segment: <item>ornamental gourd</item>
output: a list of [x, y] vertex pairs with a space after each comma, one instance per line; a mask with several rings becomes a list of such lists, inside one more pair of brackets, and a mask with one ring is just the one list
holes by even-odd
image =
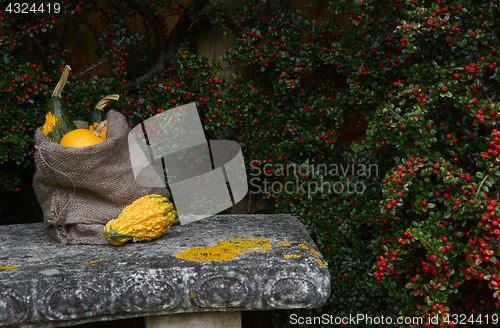
[[[104, 110], [105, 107], [109, 102], [119, 100], [119, 95], [115, 94], [113, 95], [109, 95], [100, 100], [95, 107], [95, 109], [91, 113], [88, 121], [89, 125], [89, 130], [93, 132], [97, 128], [102, 121], [107, 123], [106, 116]], [[100, 135], [105, 140], [106, 128], [106, 124], [102, 131]]]
[[115, 246], [119, 246], [130, 240], [134, 242], [139, 241], [148, 241], [158, 238], [167, 232], [175, 219], [176, 213], [175, 208], [168, 198], [155, 194], [151, 194], [138, 199], [126, 207], [117, 218], [109, 221], [104, 228], [104, 232], [107, 236], [110, 243]]
[[41, 131], [50, 139], [54, 142], [59, 143], [64, 136], [66, 134], [71, 131], [77, 129], [69, 114], [66, 101], [61, 97], [61, 93], [66, 83], [71, 69], [67, 64], [64, 69], [61, 77], [53, 92], [52, 96], [47, 104], [46, 119]]
[[60, 145], [69, 147], [78, 148], [86, 147], [94, 145], [100, 143], [104, 141], [104, 139], [100, 137], [103, 127], [104, 129], [105, 122], [101, 122], [97, 129], [93, 131], [93, 132], [87, 129], [76, 129], [71, 131], [64, 135], [60, 142]]

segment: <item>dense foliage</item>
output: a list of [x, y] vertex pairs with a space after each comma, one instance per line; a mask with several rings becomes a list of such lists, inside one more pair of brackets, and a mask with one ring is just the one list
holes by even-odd
[[[324, 308], [310, 314], [348, 315], [360, 313], [395, 318], [402, 316], [426, 318], [426, 324], [401, 324], [405, 327], [453, 326], [458, 327], [498, 322], [500, 266], [499, 257], [500, 216], [499, 165], [500, 142], [498, 97], [499, 79], [498, 56], [500, 26], [497, 0], [472, 1], [418, 0], [309, 2], [301, 11], [263, 1], [254, 1], [234, 11], [221, 5], [198, 11], [206, 4], [194, 0], [189, 6], [178, 8], [170, 2], [150, 1], [147, 6], [166, 12], [194, 20], [192, 28], [174, 41], [175, 27], [168, 39], [175, 49], [167, 48], [157, 28], [163, 20], [148, 20], [144, 34], [136, 34], [127, 24], [127, 14], [133, 8], [146, 18], [145, 9], [132, 2], [109, 1], [99, 2], [107, 31], [99, 35], [92, 56], [112, 64], [108, 72], [99, 71], [99, 66], [76, 69], [64, 91], [75, 119], [83, 119], [94, 104], [106, 94], [121, 93], [123, 97], [112, 107], [124, 113], [132, 125], [175, 105], [196, 101], [208, 138], [238, 140], [243, 146], [251, 189], [250, 200], [262, 197], [274, 203], [277, 212], [293, 214], [304, 223], [325, 258], [332, 276], [331, 296]], [[97, 8], [91, 0], [77, 5], [63, 4], [61, 14], [12, 15], [1, 11], [0, 22], [3, 29], [1, 56], [6, 60], [0, 69], [5, 78], [0, 82], [2, 142], [0, 146], [0, 187], [14, 191], [20, 179], [17, 168], [32, 165], [33, 131], [44, 121], [43, 108], [64, 64], [72, 64], [73, 49], [66, 49], [55, 32], [82, 27]], [[226, 83], [217, 73], [221, 63], [196, 55], [192, 44], [202, 24], [210, 24], [237, 39], [220, 61], [243, 66], [242, 72]], [[289, 318], [283, 313], [275, 315], [277, 327]], [[158, 53], [166, 53], [160, 70], [156, 68]], [[366, 137], [360, 143], [347, 143], [359, 134]], [[329, 19], [322, 19], [314, 13], [329, 11]], [[135, 78], [151, 70], [149, 78]], [[441, 323], [427, 322], [437, 315]]]

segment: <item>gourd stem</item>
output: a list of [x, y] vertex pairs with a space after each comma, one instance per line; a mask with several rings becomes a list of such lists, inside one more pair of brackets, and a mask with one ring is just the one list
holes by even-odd
[[62, 75], [55, 88], [53, 92], [52, 97], [57, 97], [61, 98], [61, 94], [64, 87], [65, 86], [68, 79], [71, 68], [69, 65], [66, 65], [63, 70]]
[[99, 110], [103, 110], [104, 108], [109, 102], [118, 100], [119, 99], [119, 95], [115, 94], [111, 95], [109, 95], [100, 100], [95, 107], [95, 108]]
[[107, 126], [107, 119], [105, 119], [105, 120], [101, 122], [98, 126], [93, 132], [94, 135], [99, 137], [103, 128], [106, 126]]
[[137, 240], [137, 238], [133, 236], [128, 236], [130, 235], [116, 233], [116, 231], [111, 229], [109, 233], [108, 237], [112, 239], [120, 239], [125, 238], [130, 239], [134, 242], [138, 241]]

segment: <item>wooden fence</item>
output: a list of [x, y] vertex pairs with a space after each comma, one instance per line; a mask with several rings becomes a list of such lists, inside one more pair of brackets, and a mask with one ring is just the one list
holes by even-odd
[[[97, 12], [91, 15], [87, 25], [82, 25], [81, 32], [76, 34], [68, 30], [64, 35], [66, 48], [78, 49], [72, 56], [77, 65], [84, 67], [90, 66], [96, 61], [89, 53], [98, 41], [96, 37], [107, 30]], [[218, 59], [235, 43], [237, 32], [233, 33], [228, 36], [224, 36], [222, 31], [217, 31], [211, 27], [202, 31], [195, 39], [194, 48], [197, 55], [212, 58]], [[347, 136], [338, 141], [349, 144], [354, 141], [359, 142], [364, 138], [364, 134], [352, 133], [361, 129], [356, 126], [359, 117], [358, 113], [352, 112], [345, 116], [343, 125], [340, 130], [341, 134]], [[312, 8], [312, 16], [319, 22], [328, 20], [335, 21], [337, 25], [341, 25], [346, 22], [347, 16], [337, 16], [330, 13], [326, 9], [328, 1], [321, 1]], [[234, 73], [241, 71], [244, 78], [249, 79], [255, 79], [255, 72], [249, 67], [238, 64], [230, 66], [226, 64], [220, 73], [230, 82]], [[138, 14], [129, 19], [128, 25], [131, 27], [133, 33], [139, 33], [143, 32], [143, 26], [142, 17]], [[238, 7], [242, 8], [251, 2], [248, 0], [220, 0], [227, 8], [232, 9]], [[343, 91], [347, 87], [345, 79], [336, 79], [332, 91], [332, 95], [339, 91]], [[291, 0], [290, 5], [292, 10], [305, 10], [304, 5], [310, 1], [304, 0]], [[165, 22], [169, 32], [174, 27], [178, 18], [174, 16], [168, 16]], [[111, 63], [106, 62], [99, 65], [99, 70], [106, 72], [111, 68]]]
[[[81, 32], [75, 33], [69, 30], [60, 35], [64, 40], [66, 48], [70, 48], [76, 50], [72, 56], [75, 62], [82, 67], [87, 67], [96, 59], [89, 55], [91, 50], [97, 42], [96, 35], [100, 35], [108, 29], [103, 23], [98, 12], [94, 12], [88, 20], [88, 24], [81, 24]], [[206, 57], [219, 59], [236, 41], [236, 36], [234, 32], [228, 36], [224, 36], [222, 31], [217, 31], [210, 27], [202, 32], [196, 37], [195, 46], [195, 50], [196, 54]], [[341, 21], [345, 21], [345, 17], [335, 17], [326, 10], [327, 1], [320, 1], [312, 10], [313, 15], [317, 21], [325, 21], [328, 19], [335, 19]], [[242, 71], [245, 77], [252, 77], [246, 66], [234, 65], [221, 73], [227, 78], [231, 79], [233, 73], [237, 71]], [[133, 33], [141, 33], [143, 29], [142, 17], [137, 14], [126, 23], [130, 26]], [[238, 7], [243, 7], [249, 4], [250, 0], [218, 0], [230, 9]], [[304, 0], [291, 0], [291, 8], [294, 12], [297, 9], [304, 10], [304, 5], [310, 1]], [[165, 22], [170, 31], [176, 23], [178, 18], [174, 16], [168, 16]], [[108, 71], [111, 67], [111, 63], [104, 63], [98, 68], [104, 72]]]

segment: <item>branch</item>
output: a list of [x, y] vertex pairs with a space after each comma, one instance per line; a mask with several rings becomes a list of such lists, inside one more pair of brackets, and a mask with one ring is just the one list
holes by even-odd
[[158, 53], [156, 61], [150, 70], [141, 76], [130, 82], [123, 88], [127, 91], [137, 91], [139, 85], [148, 83], [154, 76], [164, 70], [164, 60], [174, 60], [178, 48], [183, 38], [189, 29], [193, 21], [190, 17], [189, 13], [200, 11], [208, 2], [208, 0], [193, 0], [186, 8], [185, 12], [179, 19], [173, 29], [168, 40], [168, 45], [163, 33], [164, 29], [163, 21], [159, 21], [153, 10], [144, 2], [140, 0], [127, 0], [150, 25], [154, 33], [157, 45], [157, 51]]
[[[322, 72], [323, 73], [329, 74], [337, 76], [344, 76], [347, 74], [341, 74], [338, 69], [331, 64], [327, 64], [325, 58], [321, 58], [320, 56], [321, 63], [322, 62], [319, 66], [317, 70]], [[338, 64], [342, 66], [344, 66], [345, 65], [341, 65], [341, 62], [335, 62]], [[335, 65], [335, 63], [332, 64]]]
[[97, 63], [92, 64], [90, 67], [88, 67], [84, 70], [79, 73], [76, 74], [76, 76], [80, 78], [84, 76], [85, 74], [89, 72], [93, 69], [108, 61], [107, 57], [106, 59], [96, 59]]
[[[330, 198], [327, 193], [323, 193], [326, 197], [327, 200], [329, 204], [331, 209], [334, 210], [334, 208], [330, 200]], [[314, 177], [315, 177], [317, 181], [321, 183], [321, 181], [317, 178], [316, 174]], [[322, 186], [321, 185], [321, 190], [323, 190]]]
[[226, 20], [228, 22], [232, 25], [233, 25], [233, 28], [239, 28], [240, 26], [240, 22], [239, 24], [238, 20], [234, 14], [227, 12], [229, 11], [224, 11], [223, 16]]
[[156, 74], [163, 70], [164, 61], [166, 56], [166, 41], [163, 32], [164, 28], [162, 22], [158, 21], [157, 17], [148, 5], [144, 2], [140, 0], [127, 0], [132, 7], [139, 12], [143, 19], [147, 21], [152, 28], [154, 33], [157, 45], [158, 55], [156, 61], [151, 70], [124, 86], [125, 91], [134, 91], [138, 89], [138, 85], [146, 83], [152, 79]]
[[426, 244], [432, 252], [432, 253], [436, 253], [435, 252], [433, 248], [425, 239], [421, 238], [417, 239], [420, 240], [421, 244], [422, 242]]
[[348, 136], [352, 135], [356, 135], [365, 134], [366, 132], [366, 130], [360, 130], [358, 131], [351, 132], [349, 133], [343, 134], [339, 137], [336, 139], [341, 139]]
[[210, 0], [193, 0], [186, 8], [185, 12], [180, 18], [174, 27], [170, 35], [168, 42], [169, 43], [166, 56], [168, 60], [172, 60], [175, 56], [178, 48], [181, 42], [193, 21], [190, 17], [190, 12], [198, 12], [202, 10], [209, 1]]
[[[83, 22], [87, 27], [93, 34], [97, 41], [99, 38], [99, 33], [97, 33], [97, 32], [91, 25], [87, 20], [88, 19], [83, 19]], [[97, 5], [94, 7], [99, 8]]]
[[481, 182], [477, 190], [476, 195], [474, 199], [474, 203], [476, 201], [478, 196], [485, 181], [489, 176], [489, 174], [485, 176]]
[[195, 22], [191, 28], [189, 30], [189, 34], [195, 36], [204, 31], [210, 26], [209, 18], [210, 17], [207, 16], [203, 17], [199, 20]]
[[[99, 12], [105, 16], [107, 22], [111, 22], [111, 17], [109, 16], [108, 15], [105, 10], [99, 10]], [[99, 8], [98, 9], [102, 7], [102, 5], [100, 6], [98, 2], [99, 1], [91, 1], [91, 2], [94, 6], [95, 8]]]
[[392, 112], [402, 120], [405, 122], [407, 121], [407, 120], [403, 118], [400, 114], [396, 113], [393, 109], [390, 109]]
[[325, 120], [325, 121], [315, 128], [315, 132], [320, 130], [329, 122]]

